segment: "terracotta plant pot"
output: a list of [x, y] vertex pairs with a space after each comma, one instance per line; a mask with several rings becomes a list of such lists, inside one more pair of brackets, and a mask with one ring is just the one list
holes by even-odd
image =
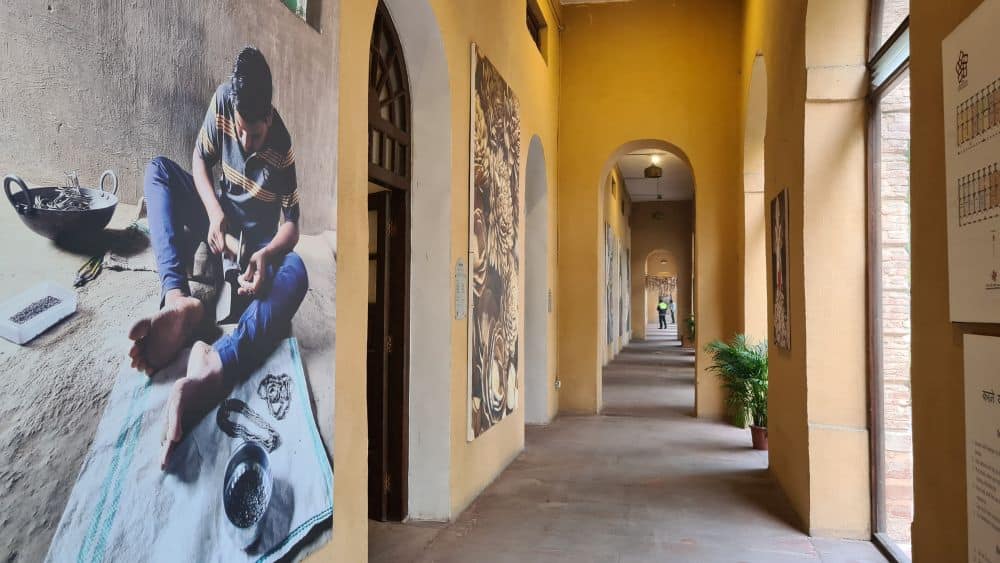
[[750, 427], [753, 449], [760, 450], [768, 450], [768, 437], [767, 428], [751, 425]]

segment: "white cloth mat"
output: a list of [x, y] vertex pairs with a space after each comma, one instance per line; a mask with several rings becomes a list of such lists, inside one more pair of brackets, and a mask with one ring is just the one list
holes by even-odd
[[[184, 374], [188, 354], [183, 352], [175, 362], [150, 379], [126, 365], [121, 369], [93, 442], [67, 504], [47, 556], [47, 561], [187, 561], [214, 562], [273, 561], [285, 555], [318, 525], [328, 526], [333, 513], [332, 470], [317, 430], [296, 339], [289, 338], [282, 342], [266, 363], [229, 395], [245, 402], [280, 434], [280, 445], [269, 455], [273, 486], [271, 502], [263, 518], [259, 543], [247, 552], [239, 546], [222, 504], [223, 479], [231, 454], [242, 440], [225, 435], [216, 422], [216, 407], [179, 443], [165, 472], [159, 469], [164, 420], [163, 411], [174, 380]], [[258, 393], [259, 383], [269, 374], [287, 374], [292, 380], [290, 407], [282, 420], [278, 420]], [[256, 431], [244, 416], [238, 422]]]

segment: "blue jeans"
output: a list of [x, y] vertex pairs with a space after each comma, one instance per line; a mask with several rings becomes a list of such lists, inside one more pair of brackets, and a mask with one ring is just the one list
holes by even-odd
[[[209, 219], [195, 188], [193, 177], [176, 163], [164, 157], [155, 157], [147, 167], [144, 185], [151, 239], [161, 281], [161, 301], [168, 291], [176, 289], [190, 296], [186, 264], [191, 262], [200, 242], [207, 239]], [[229, 381], [243, 378], [262, 364], [289, 330], [292, 318], [303, 300], [309, 285], [305, 265], [297, 254], [290, 252], [278, 263], [269, 263], [267, 281], [242, 314], [234, 333], [223, 336], [212, 345], [222, 360], [224, 378]], [[252, 252], [263, 247], [269, 241], [262, 241], [248, 248]]]

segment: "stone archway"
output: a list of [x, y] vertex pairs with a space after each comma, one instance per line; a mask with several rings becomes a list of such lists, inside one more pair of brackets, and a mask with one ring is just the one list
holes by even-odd
[[526, 233], [524, 238], [525, 244], [525, 422], [531, 424], [545, 424], [551, 421], [553, 412], [550, 407], [549, 346], [548, 332], [549, 320], [549, 265], [548, 256], [549, 210], [545, 155], [540, 138], [536, 134], [530, 141], [526, 165], [525, 180]]
[[409, 279], [410, 326], [409, 357], [410, 384], [408, 401], [408, 517], [417, 520], [448, 520], [451, 516], [451, 480], [450, 411], [440, 406], [449, 402], [451, 387], [451, 313], [453, 306], [451, 284], [450, 224], [440, 218], [451, 213], [451, 121], [449, 80], [444, 44], [436, 16], [427, 0], [383, 0], [395, 24], [409, 72], [412, 114], [412, 183], [410, 204]]
[[[643, 211], [643, 202], [633, 203], [633, 212], [629, 219], [632, 231], [630, 249], [631, 289], [631, 318], [649, 320], [649, 314], [645, 306], [645, 277], [639, 273], [645, 272], [645, 261], [651, 251], [665, 246], [663, 240], [643, 236], [645, 225], [657, 225], [669, 231], [674, 240], [670, 250], [678, 261], [687, 265], [684, 276], [679, 276], [677, 317], [681, 320], [694, 312], [693, 276], [694, 272], [694, 250], [693, 245], [695, 201], [687, 201], [685, 205], [678, 205], [682, 202], [663, 202], [663, 207], [677, 207], [683, 209]], [[602, 170], [603, 179], [623, 155], [649, 149], [665, 151], [678, 158], [686, 167], [697, 198], [697, 183], [693, 168], [687, 155], [680, 147], [666, 141], [655, 139], [642, 139], [624, 143], [609, 156]], [[646, 322], [632, 322], [632, 338], [645, 339]], [[600, 217], [602, 225], [605, 218]]]
[[[678, 289], [676, 285], [671, 292], [665, 294], [652, 288], [647, 280], [652, 276], [663, 278], [673, 278], [679, 282], [681, 268], [675, 253], [663, 248], [658, 248], [649, 252], [644, 259], [644, 298], [643, 302], [644, 320], [644, 325], [657, 324], [656, 309], [659, 298], [668, 295], [675, 301], [678, 297]], [[674, 316], [679, 318], [679, 313]], [[668, 313], [668, 322], [670, 316]]]

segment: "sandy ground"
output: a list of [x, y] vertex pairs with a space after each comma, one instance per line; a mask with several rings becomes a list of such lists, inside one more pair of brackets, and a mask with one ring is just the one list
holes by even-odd
[[[78, 291], [78, 312], [22, 347], [0, 339], [0, 550], [6, 563], [42, 561], [97, 427], [118, 370], [127, 359], [127, 329], [134, 321], [155, 311], [159, 300], [158, 276], [149, 272], [106, 272]], [[333, 459], [333, 400], [335, 261], [331, 236], [303, 237], [296, 249], [307, 265], [311, 289], [293, 322], [293, 332], [301, 346], [314, 407], [324, 444]], [[5, 199], [0, 204], [0, 281], [0, 301], [40, 282], [49, 280], [71, 288], [76, 272], [88, 256], [65, 251], [27, 229]], [[109, 228], [124, 228], [136, 215], [136, 207], [120, 205]]]

